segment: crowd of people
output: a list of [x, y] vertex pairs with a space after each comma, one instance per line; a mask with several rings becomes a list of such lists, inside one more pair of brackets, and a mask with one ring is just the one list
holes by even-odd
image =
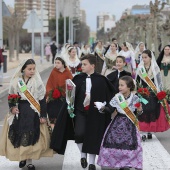
[[[8, 100], [9, 106], [9, 112], [5, 120], [2, 133], [0, 140], [0, 155], [4, 156], [12, 161], [19, 161], [19, 167], [22, 168], [27, 164], [28, 170], [35, 170], [35, 166], [31, 163], [32, 159], [38, 159], [41, 157], [50, 157], [54, 154], [65, 154], [66, 146], [68, 140], [74, 140], [80, 152], [80, 163], [83, 169], [88, 166], [88, 170], [96, 170], [95, 159], [98, 154], [97, 164], [102, 167], [107, 168], [118, 168], [121, 170], [132, 168], [143, 170], [143, 153], [141, 141], [145, 142], [152, 139], [152, 132], [162, 132], [167, 131], [170, 127], [169, 93], [170, 83], [170, 45], [166, 45], [162, 50], [159, 56], [155, 57], [153, 52], [145, 47], [145, 43], [140, 42], [134, 50], [132, 45], [128, 42], [123, 42], [120, 48], [116, 38], [113, 38], [111, 43], [106, 48], [100, 40], [92, 48], [86, 43], [80, 49], [77, 42], [72, 45], [68, 43], [64, 45], [59, 56], [55, 57], [57, 48], [54, 42], [51, 46], [48, 43], [45, 48], [45, 52], [48, 62], [52, 54], [52, 63], [54, 63], [54, 67], [50, 74], [45, 88], [36, 67], [35, 61], [32, 58], [22, 62], [18, 67], [12, 79], [10, 84]], [[70, 107], [66, 99], [66, 80], [71, 79], [76, 88], [74, 97], [74, 109]], [[74, 114], [70, 115], [71, 109]], [[89, 153], [89, 160], [86, 159]]]

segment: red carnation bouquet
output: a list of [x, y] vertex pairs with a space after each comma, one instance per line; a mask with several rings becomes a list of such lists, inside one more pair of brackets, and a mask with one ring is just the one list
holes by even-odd
[[170, 119], [169, 110], [168, 103], [166, 99], [167, 95], [165, 91], [161, 91], [156, 94], [156, 95], [159, 101], [164, 109], [166, 116], [166, 118], [169, 124], [170, 124]]
[[157, 93], [157, 97], [159, 101], [160, 101], [166, 98], [166, 92], [165, 91], [161, 91]]
[[[13, 105], [17, 107], [18, 107], [19, 101], [21, 97], [20, 95], [16, 94], [9, 94], [8, 98], [8, 102]], [[18, 117], [18, 112], [16, 115], [17, 119]]]
[[137, 90], [138, 94], [139, 94], [144, 97], [149, 97], [150, 93], [148, 89], [146, 88], [140, 88]]
[[21, 97], [20, 95], [16, 94], [10, 94], [8, 97], [8, 102], [14, 105], [18, 104]]
[[137, 108], [140, 108], [141, 104], [139, 101], [138, 104], [137, 102], [134, 106]]
[[63, 94], [63, 89], [61, 87], [57, 87], [59, 88], [54, 89], [49, 92], [49, 97], [48, 95], [49, 99], [48, 97], [48, 102], [53, 101], [58, 99], [63, 100], [64, 96], [63, 98], [62, 92]]

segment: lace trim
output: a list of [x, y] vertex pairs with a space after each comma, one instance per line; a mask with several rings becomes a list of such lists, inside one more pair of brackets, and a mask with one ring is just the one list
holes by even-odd
[[10, 126], [9, 130], [8, 137], [12, 144], [13, 144], [14, 148], [18, 148], [18, 147], [22, 146], [26, 147], [27, 146], [33, 145], [38, 142], [40, 134], [40, 129], [38, 126], [35, 130], [34, 128], [34, 131], [22, 132], [22, 130], [19, 130], [19, 126], [17, 125], [20, 124], [16, 121], [19, 121], [15, 118], [12, 125]]

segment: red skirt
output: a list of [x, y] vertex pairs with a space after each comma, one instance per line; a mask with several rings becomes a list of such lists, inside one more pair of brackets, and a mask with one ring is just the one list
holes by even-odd
[[[158, 119], [154, 122], [147, 123], [145, 122], [139, 122], [140, 130], [140, 131], [149, 132], [162, 132], [167, 131], [170, 127], [170, 126], [166, 118], [166, 115], [162, 106], [160, 106], [160, 115]], [[169, 109], [169, 114], [170, 112], [170, 107]]]

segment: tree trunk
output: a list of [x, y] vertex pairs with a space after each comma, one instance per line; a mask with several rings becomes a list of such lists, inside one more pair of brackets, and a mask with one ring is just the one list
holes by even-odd
[[19, 51], [20, 53], [19, 49], [20, 51], [19, 42], [19, 31], [21, 30], [17, 30], [16, 35], [16, 57], [18, 61], [19, 59]]
[[158, 17], [154, 16], [154, 20], [153, 25], [154, 23], [154, 30], [153, 28], [154, 34], [153, 40], [155, 47], [155, 59], [157, 59], [158, 55], [158, 43], [157, 30], [157, 18]]
[[14, 47], [15, 41], [14, 34], [11, 30], [10, 32], [9, 30], [8, 35], [9, 49], [9, 61], [12, 62], [12, 58], [14, 58]]

